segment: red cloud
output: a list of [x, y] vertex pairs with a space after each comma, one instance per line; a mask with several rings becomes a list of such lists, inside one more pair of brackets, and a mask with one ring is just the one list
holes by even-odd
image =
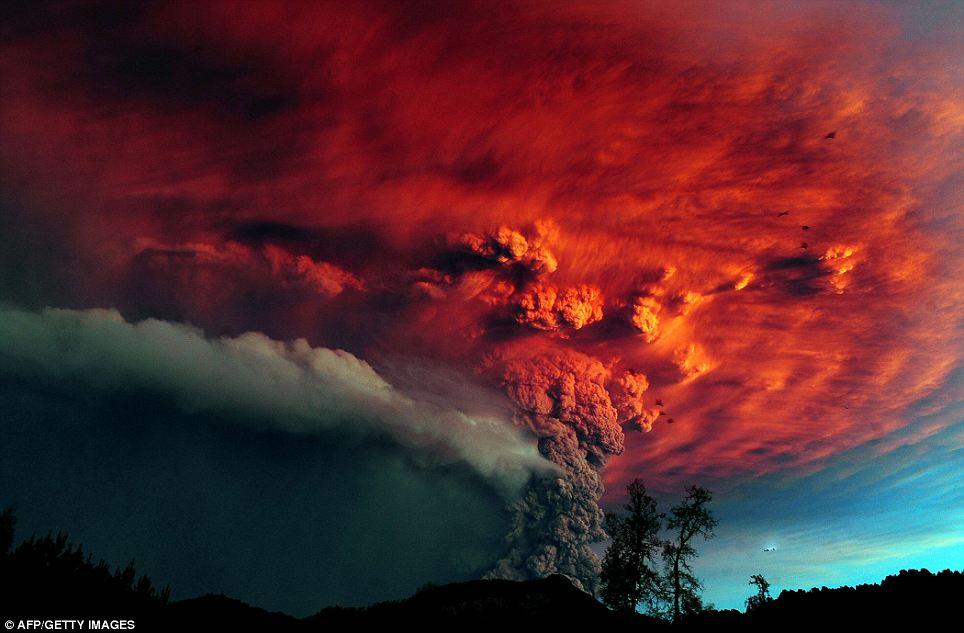
[[[314, 344], [342, 346], [367, 359], [407, 354], [475, 367], [499, 359], [576, 353], [617, 377], [637, 368], [677, 422], [662, 425], [636, 384], [588, 413], [605, 418], [603, 445], [613, 448], [620, 420], [654, 431], [627, 436], [624, 454], [611, 459], [604, 476], [611, 489], [638, 475], [665, 486], [708, 473], [725, 478], [811, 463], [906, 425], [904, 407], [943, 385], [959, 362], [961, 189], [955, 157], [962, 142], [959, 55], [941, 38], [913, 38], [901, 29], [901, 10], [883, 5], [665, 5], [613, 3], [552, 6], [471, 4], [447, 13], [376, 3], [268, 5], [260, 3], [144, 6], [133, 12], [126, 32], [66, 18], [42, 30], [12, 25], [0, 51], [2, 183], [35, 226], [55, 226], [67, 236], [60, 252], [25, 253], [19, 269], [63, 275], [71, 292], [63, 303], [118, 306], [127, 312], [174, 314], [218, 332], [260, 328], [277, 337], [307, 336]], [[232, 242], [231, 228], [247, 221], [301, 228], [252, 245]], [[599, 379], [556, 386], [562, 392], [602, 394]], [[157, 251], [131, 260], [131, 245], [141, 238]], [[156, 73], [134, 72], [151, 60], [162, 62]]]

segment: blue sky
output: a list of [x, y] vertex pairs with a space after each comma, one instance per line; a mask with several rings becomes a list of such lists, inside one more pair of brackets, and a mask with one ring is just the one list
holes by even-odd
[[943, 397], [949, 403], [915, 419], [914, 423], [887, 437], [833, 457], [810, 473], [780, 473], [751, 481], [717, 500], [716, 513], [721, 522], [715, 539], [705, 543], [696, 570], [705, 583], [705, 598], [720, 608], [741, 608], [750, 589], [747, 585], [749, 574], [761, 573], [771, 581], [773, 595], [784, 589], [847, 585], [880, 581], [886, 575], [909, 568], [964, 569], [964, 405], [959, 397], [962, 379], [960, 370], [933, 398], [915, 404], [917, 410], [928, 410]]

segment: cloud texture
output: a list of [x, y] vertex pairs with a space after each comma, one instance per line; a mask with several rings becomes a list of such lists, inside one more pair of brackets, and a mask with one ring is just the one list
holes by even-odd
[[[703, 481], [721, 494], [753, 478], [817, 469], [828, 460], [917, 426], [916, 403], [947, 393], [960, 366], [964, 308], [961, 180], [964, 137], [959, 6], [876, 3], [457, 3], [210, 3], [201, 8], [176, 3], [134, 5], [52, 3], [12, 13], [2, 26], [0, 129], [0, 224], [11, 246], [0, 253], [0, 299], [32, 307], [115, 307], [141, 330], [160, 329], [146, 318], [195, 323], [214, 338], [195, 343], [309, 382], [318, 380], [311, 362], [334, 363], [383, 399], [340, 388], [333, 395], [368, 411], [396, 441], [467, 460], [483, 477], [534, 456], [558, 465], [539, 491], [523, 487], [505, 574], [541, 573], [554, 568], [588, 579], [600, 500], [615, 502], [625, 483], [640, 475], [654, 491]], [[416, 361], [485, 392], [504, 418], [538, 437], [539, 456], [484, 423], [403, 399], [376, 379], [399, 385]], [[567, 535], [551, 506], [565, 497], [575, 521]], [[306, 387], [285, 383], [285, 397], [306, 404]], [[360, 365], [320, 348], [347, 350], [378, 371]], [[324, 426], [296, 407], [299, 423]], [[278, 348], [277, 340], [307, 341]]]

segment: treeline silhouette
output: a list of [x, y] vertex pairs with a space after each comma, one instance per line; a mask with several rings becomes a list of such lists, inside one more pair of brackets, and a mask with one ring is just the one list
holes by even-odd
[[166, 587], [158, 590], [147, 576], [137, 576], [133, 559], [126, 567], [113, 569], [105, 560], [96, 560], [79, 545], [71, 543], [67, 534], [61, 532], [29, 537], [14, 548], [16, 517], [12, 507], [0, 511], [0, 603], [4, 619], [37, 618], [41, 613], [46, 618], [102, 618], [108, 613], [110, 619], [126, 619], [134, 616], [157, 615], [169, 601], [170, 590]]
[[646, 630], [704, 630], [732, 627], [747, 629], [795, 629], [801, 626], [888, 626], [957, 620], [964, 589], [964, 572], [946, 570], [935, 574], [925, 570], [902, 571], [876, 584], [782, 592], [776, 599], [769, 598], [768, 583], [758, 574], [751, 578], [758, 592], [748, 598], [748, 611], [704, 609], [685, 614], [675, 623], [631, 611], [610, 609], [576, 587], [566, 577], [557, 575], [533, 581], [481, 580], [441, 585], [427, 585], [408, 598], [356, 608], [330, 607], [304, 619], [265, 610], [217, 593], [172, 602], [168, 588], [157, 589], [146, 575], [138, 577], [133, 562], [118, 570], [87, 553], [62, 533], [33, 536], [14, 546], [15, 517], [11, 508], [0, 512], [0, 619], [134, 619], [138, 630], [320, 631], [330, 627], [367, 626], [396, 626], [400, 623], [482, 626], [528, 623], [544, 625], [637, 627]]
[[776, 599], [765, 600], [744, 612], [733, 610], [707, 610], [684, 619], [684, 624], [694, 628], [714, 628], [733, 625], [755, 628], [814, 626], [854, 626], [864, 630], [868, 627], [892, 627], [896, 624], [911, 624], [919, 626], [924, 623], [961, 621], [961, 600], [964, 596], [964, 572], [944, 570], [934, 574], [926, 569], [914, 570], [901, 570], [897, 575], [889, 575], [880, 583], [832, 588], [825, 587], [782, 591]]

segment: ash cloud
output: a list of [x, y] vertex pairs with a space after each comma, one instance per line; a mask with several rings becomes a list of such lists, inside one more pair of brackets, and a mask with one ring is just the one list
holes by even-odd
[[548, 243], [559, 237], [559, 229], [552, 222], [540, 221], [529, 231], [525, 232], [505, 226], [486, 233], [461, 233], [451, 246], [456, 254], [468, 255], [475, 259], [462, 260], [448, 272], [425, 267], [408, 276], [416, 294], [436, 300], [452, 295], [465, 299], [478, 298], [497, 309], [517, 324], [545, 332], [571, 332], [601, 321], [604, 316], [604, 298], [600, 287], [584, 283], [562, 287], [548, 280], [559, 264]]
[[464, 233], [458, 238], [458, 244], [468, 252], [503, 266], [514, 266], [533, 275], [552, 274], [557, 268], [559, 264], [547, 244], [556, 230], [549, 222], [536, 223], [534, 231], [528, 237], [519, 231], [506, 226], [499, 227], [496, 231], [484, 234]]
[[371, 366], [348, 352], [310, 346], [304, 339], [281, 343], [255, 331], [232, 338], [210, 339], [193, 327], [150, 319], [130, 324], [114, 310], [47, 310], [37, 313], [7, 309], [0, 312], [0, 354], [3, 375], [9, 379], [37, 380], [46, 390], [85, 400], [120, 397], [127, 393], [146, 392], [171, 401], [180, 412], [210, 414], [242, 424], [308, 435], [328, 431], [387, 437], [437, 463], [463, 462], [509, 497], [526, 483], [530, 474], [548, 468], [527, 439], [505, 420], [469, 416], [460, 411], [413, 399], [394, 389]]
[[644, 400], [644, 394], [649, 388], [649, 382], [646, 375], [636, 371], [632, 370], [623, 373], [615, 383], [613, 400], [622, 422], [644, 432], [651, 432], [653, 424], [660, 415], [659, 409], [652, 407], [647, 407]]
[[[69, 528], [72, 535], [117, 565], [136, 555], [141, 566], [161, 582], [171, 582], [181, 599], [217, 589], [265, 607], [305, 615], [331, 604], [352, 605], [406, 596], [426, 582], [476, 578], [503, 556], [512, 518], [505, 507], [528, 494], [531, 479], [556, 470], [501, 410], [464, 413], [445, 401], [399, 391], [369, 365], [346, 351], [313, 347], [303, 340], [284, 343], [254, 332], [231, 338], [210, 338], [191, 326], [153, 320], [129, 323], [114, 310], [46, 310], [39, 312], [2, 308], [0, 322], [0, 503], [18, 503], [25, 531]], [[371, 584], [372, 569], [378, 569], [379, 584]]]
[[599, 288], [586, 284], [582, 284], [559, 290], [553, 284], [538, 282], [522, 291], [515, 306], [515, 320], [519, 323], [539, 330], [554, 331], [566, 329], [577, 330], [602, 320], [603, 316], [603, 300]]
[[593, 593], [598, 589], [599, 560], [590, 546], [604, 538], [603, 513], [599, 505], [604, 490], [600, 473], [609, 457], [623, 453], [624, 435], [618, 419], [618, 413], [606, 388], [611, 372], [598, 361], [578, 352], [560, 351], [507, 361], [502, 376], [504, 389], [519, 409], [519, 421], [537, 436], [540, 453], [560, 468], [558, 475], [534, 480], [521, 500], [515, 503], [513, 527], [509, 535], [510, 553], [491, 571], [494, 576], [513, 578], [533, 578], [555, 573], [565, 574]]
[[[682, 425], [658, 427], [656, 437], [631, 436], [625, 455], [605, 470], [612, 491], [639, 474], [666, 488], [710, 474], [725, 479], [811, 462], [904, 423], [900, 411], [947, 380], [960, 355], [954, 336], [960, 329], [960, 178], [956, 163], [932, 158], [955, 155], [962, 137], [949, 91], [960, 90], [959, 63], [944, 19], [932, 37], [905, 38], [900, 31], [923, 14], [870, 3], [853, 12], [828, 5], [803, 10], [681, 6], [656, 13], [617, 3], [567, 8], [479, 4], [442, 15], [378, 3], [274, 6], [210, 2], [201, 13], [188, 4], [145, 4], [132, 8], [18, 9], [0, 65], [8, 98], [0, 102], [2, 186], [24, 209], [0, 218], [11, 245], [0, 257], [0, 295], [30, 305], [121, 305], [125, 313], [193, 321], [218, 334], [259, 331], [348, 349], [366, 358], [404, 354], [472, 367], [496, 346], [582, 350], [614, 371], [607, 384], [619, 422], [646, 429], [649, 403], [634, 396], [640, 385], [619, 385], [618, 368], [639, 366]], [[242, 242], [258, 254], [238, 267], [179, 252], [135, 259], [128, 296], [129, 243], [144, 235], [165, 244]], [[270, 265], [262, 253], [268, 242], [350, 273], [366, 285], [364, 294], [349, 283], [311, 285], [295, 264]], [[593, 301], [558, 301], [561, 294], [582, 284], [599, 289], [605, 318], [596, 327]], [[584, 451], [575, 435], [562, 435], [557, 458]], [[531, 519], [556, 494], [548, 487], [533, 492]], [[538, 284], [555, 292], [520, 312], [520, 304]], [[848, 258], [827, 257], [828, 249], [860, 245]], [[559, 223], [561, 236], [538, 228], [545, 218]], [[552, 569], [557, 557], [547, 555], [532, 568]]]
[[632, 325], [641, 335], [645, 342], [652, 343], [660, 337], [660, 314], [663, 306], [655, 296], [649, 295], [637, 296], [631, 305], [629, 318]]
[[307, 255], [295, 254], [277, 245], [267, 244], [258, 249], [235, 242], [220, 244], [194, 242], [173, 246], [163, 245], [150, 240], [140, 240], [140, 248], [135, 258], [145, 270], [167, 277], [175, 283], [187, 276], [194, 283], [198, 281], [192, 276], [199, 271], [213, 271], [216, 276], [247, 276], [249, 286], [259, 284], [265, 287], [279, 286], [286, 290], [294, 290], [327, 298], [335, 297], [347, 290], [363, 291], [365, 287], [362, 281], [353, 274], [327, 262], [317, 261]]

